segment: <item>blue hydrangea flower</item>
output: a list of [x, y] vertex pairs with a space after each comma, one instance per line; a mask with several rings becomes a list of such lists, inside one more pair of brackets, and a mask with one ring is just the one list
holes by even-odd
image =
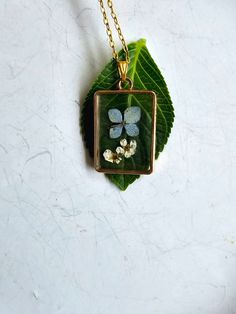
[[139, 135], [139, 129], [136, 123], [140, 120], [141, 116], [141, 110], [140, 108], [136, 106], [131, 106], [133, 107], [129, 107], [124, 111], [124, 115], [122, 117], [122, 113], [117, 109], [111, 109], [108, 111], [108, 115], [111, 122], [113, 123], [110, 128], [109, 133], [110, 138], [114, 139], [120, 137], [122, 133], [122, 132], [124, 128], [128, 136], [134, 137]]

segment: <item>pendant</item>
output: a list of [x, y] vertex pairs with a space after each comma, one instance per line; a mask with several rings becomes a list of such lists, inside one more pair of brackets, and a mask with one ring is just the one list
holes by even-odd
[[[99, 90], [94, 95], [94, 165], [96, 170], [100, 172], [118, 174], [150, 174], [153, 170], [155, 155], [156, 113], [157, 108], [155, 92], [146, 90], [139, 90], [133, 89], [132, 82], [126, 75], [128, 66], [127, 61], [118, 61], [118, 69], [120, 74], [120, 78], [117, 90]], [[128, 88], [123, 88], [125, 82]]]

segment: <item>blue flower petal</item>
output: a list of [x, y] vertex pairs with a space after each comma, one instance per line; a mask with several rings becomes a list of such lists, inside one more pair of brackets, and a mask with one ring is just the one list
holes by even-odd
[[129, 123], [131, 124], [125, 124], [125, 127], [124, 125], [127, 134], [130, 136], [135, 137], [133, 136], [138, 136], [139, 134], [139, 129], [137, 125], [133, 123]]
[[123, 126], [124, 125], [121, 124], [117, 125], [113, 125], [110, 127], [109, 134], [110, 138], [114, 139], [120, 137], [122, 132]]
[[136, 106], [131, 106], [133, 107], [128, 107], [124, 112], [124, 122], [127, 123], [136, 123], [140, 120], [141, 116], [141, 110], [140, 108]]
[[116, 123], [121, 123], [123, 119], [120, 110], [116, 109], [111, 109], [108, 111], [108, 115], [111, 122]]

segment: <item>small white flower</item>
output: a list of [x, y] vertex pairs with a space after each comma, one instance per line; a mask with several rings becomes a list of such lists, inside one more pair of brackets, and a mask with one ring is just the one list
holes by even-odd
[[129, 158], [135, 154], [136, 150], [137, 144], [135, 140], [131, 140], [129, 144], [128, 143], [126, 139], [121, 139], [120, 141], [120, 145], [123, 147], [117, 147], [117, 150], [121, 151], [122, 150], [123, 150], [123, 154], [125, 158]]
[[126, 139], [121, 139], [120, 142], [120, 146], [117, 147], [115, 152], [113, 152], [109, 149], [106, 149], [103, 154], [105, 160], [109, 162], [119, 164], [124, 156], [125, 158], [129, 158], [134, 155], [136, 151], [137, 143], [135, 140], [130, 140], [130, 141], [129, 145]]
[[116, 150], [116, 154], [117, 152], [118, 156], [120, 156], [124, 155], [124, 149], [121, 147], [117, 147]]
[[113, 154], [111, 150], [107, 149], [106, 149], [103, 154], [103, 155], [105, 159], [105, 160], [110, 161], [112, 161], [112, 158]]
[[131, 140], [129, 145], [130, 145], [131, 148], [136, 149], [137, 145], [137, 142], [135, 140]]
[[120, 141], [120, 145], [123, 147], [125, 147], [127, 144], [127, 140], [125, 139], [121, 139]]
[[118, 153], [113, 153], [111, 150], [107, 149], [106, 149], [103, 154], [105, 160], [109, 162], [119, 164], [122, 159], [119, 155]]

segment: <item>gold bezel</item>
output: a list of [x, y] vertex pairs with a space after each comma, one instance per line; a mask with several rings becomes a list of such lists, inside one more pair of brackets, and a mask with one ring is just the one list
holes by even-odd
[[[156, 95], [154, 91], [143, 90], [123, 89], [117, 90], [100, 90], [95, 92], [94, 97], [94, 166], [96, 171], [105, 173], [116, 174], [150, 174], [153, 172], [155, 156], [156, 131], [156, 114], [157, 106]], [[98, 98], [102, 95], [107, 95], [109, 94], [148, 94], [152, 96], [152, 109], [153, 113], [152, 118], [152, 132], [151, 151], [151, 155], [150, 168], [147, 170], [132, 170], [112, 169], [102, 168], [100, 164], [100, 149], [99, 145], [100, 129], [100, 124], [99, 107], [99, 103]]]

